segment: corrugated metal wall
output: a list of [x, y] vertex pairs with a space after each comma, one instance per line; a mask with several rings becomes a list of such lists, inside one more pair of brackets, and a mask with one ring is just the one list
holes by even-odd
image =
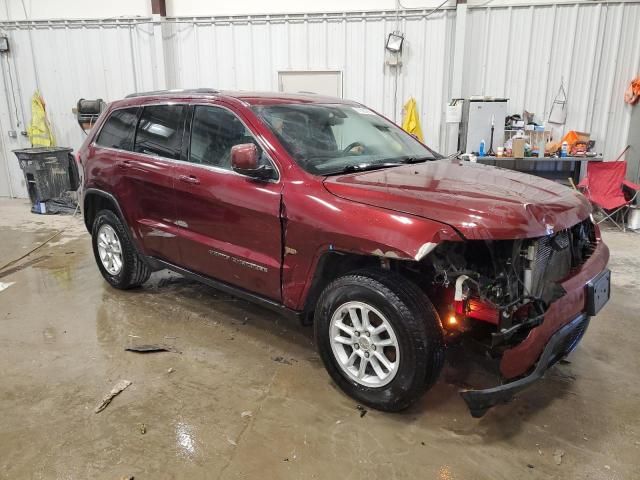
[[623, 102], [623, 92], [632, 78], [640, 72], [640, 3], [598, 3], [591, 3], [470, 9], [465, 54], [466, 58], [463, 95], [480, 95], [503, 96], [510, 99], [509, 108], [515, 113], [526, 109], [547, 118], [553, 100], [563, 80], [567, 95], [567, 128], [590, 132], [597, 143], [596, 149], [611, 160], [624, 148], [628, 134], [631, 107]]
[[[165, 48], [169, 53], [167, 67], [170, 87], [179, 88], [209, 85], [224, 89], [261, 90], [278, 91], [277, 72], [287, 70], [339, 70], [343, 72], [343, 96], [366, 104], [389, 117], [393, 117], [395, 67], [385, 65], [385, 42], [387, 34], [396, 29], [396, 19], [393, 13], [378, 12], [365, 14], [333, 14], [213, 18], [208, 22], [200, 17], [197, 24], [179, 23], [170, 24], [165, 35]], [[426, 12], [417, 12], [400, 16], [398, 28], [406, 33], [406, 47], [398, 82], [396, 111], [399, 119], [403, 102], [411, 95], [419, 100], [424, 132], [428, 142], [438, 150], [444, 129], [443, 110], [449, 96], [448, 81], [450, 70], [448, 65], [455, 21], [455, 10], [444, 10], [426, 17]], [[184, 17], [177, 22], [189, 22]]]
[[59, 144], [76, 144], [83, 134], [77, 125], [74, 131], [69, 130], [69, 121], [75, 121], [71, 111], [79, 97], [116, 99], [139, 88], [150, 86], [151, 58], [149, 35], [150, 25], [128, 26], [65, 27], [57, 25], [53, 28], [40, 28], [32, 30], [18, 29], [9, 31], [12, 50], [12, 63], [19, 81], [27, 122], [30, 117], [29, 97], [37, 87], [29, 45], [30, 37], [33, 43], [33, 53], [37, 70], [37, 79], [48, 106], [50, 118]]
[[[29, 122], [31, 117], [30, 98], [39, 85], [46, 102], [48, 114], [58, 144], [78, 148], [85, 135], [76, 122], [72, 109], [80, 97], [93, 98], [116, 99], [138, 89], [149, 89], [153, 87], [151, 73], [152, 43], [150, 37], [152, 29], [150, 24], [133, 24], [126, 20], [121, 20], [121, 25], [99, 21], [77, 22], [39, 22], [31, 29], [22, 24], [17, 28], [5, 25], [4, 32], [9, 36], [11, 55], [4, 55], [2, 67], [5, 90], [8, 94], [4, 102], [0, 102], [0, 112], [5, 158], [10, 174], [13, 195], [26, 197], [26, 189], [15, 157], [11, 150], [30, 146], [27, 139], [19, 134]], [[7, 138], [7, 130], [17, 130], [18, 138]], [[11, 192], [0, 192], [6, 196]]]
[[[0, 27], [10, 37], [11, 53], [2, 60], [2, 79], [7, 95], [0, 102], [4, 157], [10, 169], [14, 193], [23, 196], [27, 193], [14, 179], [21, 177], [11, 150], [25, 145], [25, 138], [9, 139], [5, 131], [16, 128], [16, 119], [30, 121], [30, 97], [36, 87], [35, 61], [40, 85], [59, 144], [77, 148], [84, 137], [70, 111], [79, 97], [115, 99], [133, 91], [155, 89], [165, 81], [168, 87], [210, 86], [231, 89], [277, 90], [277, 72], [283, 70], [342, 70], [344, 96], [365, 103], [392, 118], [395, 104], [399, 118], [402, 104], [410, 95], [417, 99], [427, 142], [437, 149], [446, 149], [445, 106], [450, 97], [451, 64], [455, 30], [455, 10], [448, 9], [429, 15], [429, 11], [407, 11], [396, 18], [395, 12], [383, 12], [195, 18], [169, 18], [162, 29], [166, 78], [159, 79], [155, 71], [158, 40], [151, 19], [135, 19], [0, 23]], [[640, 1], [497, 7], [469, 7], [464, 62], [463, 95], [481, 94], [510, 97], [510, 110], [515, 113], [525, 109], [546, 116], [562, 78], [569, 96], [567, 126], [590, 132], [609, 159], [623, 148], [628, 134], [630, 108], [621, 99], [627, 83], [640, 69]], [[397, 27], [406, 34], [405, 52], [395, 95], [393, 69], [385, 64], [385, 36]], [[18, 103], [13, 105], [10, 83]], [[8, 195], [0, 181], [0, 195]]]

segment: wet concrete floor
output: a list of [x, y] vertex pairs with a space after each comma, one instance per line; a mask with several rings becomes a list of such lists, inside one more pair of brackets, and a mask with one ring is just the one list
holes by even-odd
[[[566, 364], [556, 366], [546, 378], [508, 404], [492, 410], [483, 419], [471, 419], [454, 385], [441, 381], [415, 406], [399, 415], [370, 411], [362, 418], [355, 402], [333, 386], [314, 349], [311, 331], [268, 311], [165, 272], [157, 272], [142, 290], [123, 292], [109, 287], [101, 278], [91, 252], [89, 237], [79, 218], [31, 215], [24, 201], [0, 200], [0, 266], [24, 254], [63, 228], [62, 234], [0, 275], [0, 478], [93, 479], [249, 478], [288, 479], [375, 479], [418, 478], [447, 480], [478, 479], [640, 479], [640, 316], [637, 312], [640, 295], [640, 234], [608, 232], [604, 235], [612, 250], [613, 299], [591, 324], [585, 338]], [[133, 382], [103, 412], [93, 413], [102, 398], [121, 378]], [[161, 343], [181, 352], [140, 354], [123, 351], [127, 345]]]

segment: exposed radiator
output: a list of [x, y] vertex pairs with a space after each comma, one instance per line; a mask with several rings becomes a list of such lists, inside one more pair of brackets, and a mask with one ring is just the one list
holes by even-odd
[[571, 269], [571, 253], [569, 248], [570, 242], [569, 232], [565, 230], [553, 235], [547, 236], [532, 240], [527, 247], [526, 253], [526, 257], [528, 261], [528, 267], [524, 273], [524, 280], [525, 288], [531, 296], [538, 297], [543, 297], [547, 286], [552, 282], [557, 281], [567, 276]]

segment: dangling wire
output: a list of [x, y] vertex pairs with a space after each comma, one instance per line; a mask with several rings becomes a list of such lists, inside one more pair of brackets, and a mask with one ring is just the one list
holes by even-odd
[[[398, 123], [397, 115], [398, 103], [397, 98], [399, 75], [400, 66], [397, 62], [395, 66], [394, 77], [394, 83], [393, 106], [393, 121]], [[396, 0], [395, 30], [398, 32], [400, 31], [400, 9], [408, 10], [408, 8], [402, 4], [400, 0]], [[449, 0], [445, 0], [434, 8], [426, 13], [423, 18], [427, 18], [434, 13], [440, 10]], [[418, 7], [413, 7], [411, 8], [415, 9]]]
[[[425, 18], [436, 12], [442, 8], [449, 0], [444, 0], [441, 4], [431, 10], [424, 15]], [[397, 4], [405, 10], [409, 9], [409, 8], [403, 5], [400, 0], [397, 0]], [[412, 9], [418, 9], [421, 7], [409, 7]], [[489, 0], [489, 1], [485, 3], [489, 3], [494, 0]]]
[[[32, 29], [29, 27], [28, 32], [29, 44], [31, 52], [32, 65], [34, 72], [34, 77], [36, 85], [37, 90], [42, 93], [40, 86], [39, 76], [38, 73], [35, 54], [33, 44]], [[25, 18], [25, 20], [30, 20], [30, 19], [25, 6], [24, 0], [21, 0], [21, 2]]]
[[18, 111], [18, 105], [15, 94], [15, 90], [12, 75], [12, 71], [10, 62], [7, 54], [2, 54], [5, 58], [7, 65], [8, 74], [9, 78], [9, 81], [14, 107], [16, 118], [16, 128], [20, 128], [21, 124], [25, 121], [23, 118], [21, 123], [20, 118]]

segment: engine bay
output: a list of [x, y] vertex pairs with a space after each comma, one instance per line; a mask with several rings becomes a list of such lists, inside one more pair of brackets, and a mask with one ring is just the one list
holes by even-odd
[[443, 242], [421, 264], [422, 274], [426, 273], [430, 283], [423, 284], [440, 315], [443, 327], [451, 339], [456, 338], [462, 333], [471, 333], [490, 348], [508, 347], [523, 340], [530, 330], [541, 323], [550, 304], [565, 294], [560, 282], [586, 261], [594, 250], [596, 243], [595, 227], [591, 219], [587, 218], [573, 227], [538, 238], [491, 241]]

